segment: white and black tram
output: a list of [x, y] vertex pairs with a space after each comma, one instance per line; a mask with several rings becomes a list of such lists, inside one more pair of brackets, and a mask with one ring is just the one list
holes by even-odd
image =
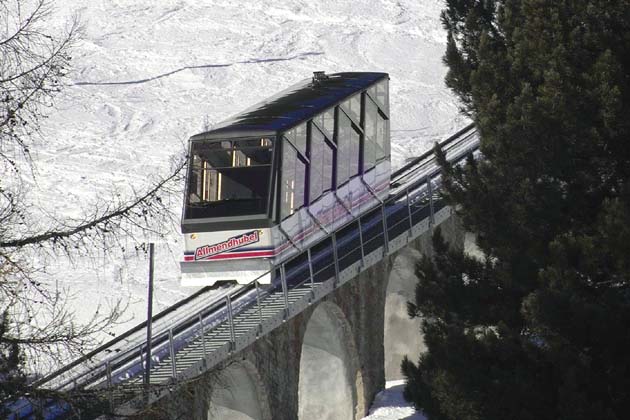
[[182, 231], [185, 237], [185, 255], [181, 264], [182, 285], [200, 286], [211, 285], [218, 281], [234, 281], [248, 283], [257, 278], [262, 284], [271, 282], [270, 269], [374, 206], [388, 195], [390, 175], [390, 147], [388, 73], [352, 72], [326, 75], [317, 71], [312, 78], [303, 81], [227, 120], [210, 131], [195, 135], [189, 140], [189, 165], [182, 220]]

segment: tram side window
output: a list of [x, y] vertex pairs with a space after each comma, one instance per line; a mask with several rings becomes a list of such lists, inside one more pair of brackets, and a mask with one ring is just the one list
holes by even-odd
[[304, 156], [306, 156], [307, 134], [307, 125], [308, 124], [304, 123], [296, 127], [295, 132], [296, 130], [296, 140], [295, 145], [299, 152]]
[[366, 96], [365, 101], [364, 142], [364, 165], [363, 170], [366, 171], [375, 166], [378, 159], [377, 156], [377, 147], [378, 109], [376, 105], [369, 96]]
[[341, 104], [344, 110], [356, 123], [360, 123], [361, 109], [361, 93], [355, 95]]
[[389, 80], [385, 79], [368, 89], [368, 94], [378, 103], [380, 108], [387, 114], [389, 114], [389, 96], [388, 81]]
[[281, 177], [281, 194], [280, 213], [281, 219], [288, 217], [298, 209], [304, 205], [304, 195], [306, 167], [305, 163], [291, 143], [286, 138], [283, 144], [282, 168]]
[[338, 112], [338, 119], [337, 152], [337, 185], [341, 185], [349, 179], [359, 173], [360, 143], [360, 135], [353, 126], [348, 116], [343, 112]]
[[383, 106], [384, 111], [389, 114], [389, 99], [388, 80], [386, 79], [376, 84], [377, 90], [377, 99]]
[[304, 156], [306, 155], [307, 124], [304, 123], [286, 132], [285, 136], [298, 151]]
[[312, 120], [316, 125], [323, 133], [326, 136], [330, 139], [333, 138], [334, 132], [334, 107], [323, 112], [316, 116]]
[[316, 127], [312, 125], [311, 133], [310, 166], [310, 176], [309, 201], [312, 202], [321, 196], [323, 192], [330, 190], [332, 188], [333, 168], [333, 151], [331, 147], [326, 141], [324, 136], [320, 130]]
[[382, 158], [389, 157], [391, 152], [390, 150], [389, 129], [389, 120], [385, 118], [386, 117], [379, 112], [378, 111], [376, 121], [377, 119], [376, 134], [376, 158], [379, 162]]
[[271, 172], [272, 140], [267, 138], [257, 139], [234, 141], [194, 142], [191, 147], [191, 166], [189, 174], [189, 187], [187, 197], [186, 218], [196, 218], [217, 217], [266, 213], [269, 191], [269, 181]]

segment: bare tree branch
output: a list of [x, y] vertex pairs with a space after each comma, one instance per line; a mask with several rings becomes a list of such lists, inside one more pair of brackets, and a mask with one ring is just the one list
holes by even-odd
[[78, 220], [48, 214], [45, 210], [29, 204], [21, 172], [23, 162], [32, 169], [36, 166], [30, 151], [34, 147], [46, 109], [52, 107], [54, 96], [60, 92], [71, 58], [71, 50], [81, 29], [78, 19], [72, 19], [65, 30], [54, 34], [49, 28], [50, 0], [0, 0], [0, 172], [0, 268], [0, 418], [5, 414], [6, 402], [22, 397], [48, 398], [91, 406], [87, 401], [99, 401], [98, 395], [87, 392], [56, 393], [34, 389], [29, 383], [27, 373], [40, 375], [73, 357], [83, 354], [99, 342], [97, 334], [117, 323], [125, 308], [120, 300], [97, 305], [81, 323], [69, 304], [68, 287], [60, 280], [48, 285], [47, 261], [57, 256], [88, 255], [95, 250], [104, 254], [114, 252], [113, 247], [122, 249], [132, 240], [138, 249], [141, 235], [161, 235], [174, 223], [169, 198], [179, 193], [186, 159], [179, 159], [168, 173], [150, 185], [125, 195], [116, 190], [109, 201], [102, 200], [86, 207], [83, 216]]
[[100, 227], [113, 220], [123, 218], [128, 218], [132, 223], [135, 215], [131, 212], [145, 205], [149, 199], [156, 198], [158, 193], [163, 189], [166, 184], [180, 177], [182, 171], [185, 166], [185, 162], [182, 162], [173, 173], [153, 186], [149, 191], [133, 200], [132, 202], [114, 210], [110, 210], [84, 223], [62, 230], [56, 230], [43, 233], [18, 239], [0, 240], [0, 248], [19, 247], [50, 241], [60, 241], [66, 238], [70, 238], [79, 234], [84, 233], [93, 228]]
[[0, 158], [17, 170], [14, 159], [20, 154], [30, 161], [29, 149], [33, 140], [31, 136], [39, 130], [39, 121], [44, 117], [43, 109], [51, 106], [53, 96], [60, 91], [61, 81], [65, 75], [71, 59], [69, 52], [81, 29], [78, 18], [74, 18], [69, 24], [65, 31], [57, 35], [51, 35], [44, 30], [50, 9], [48, 0], [28, 0], [21, 2], [17, 0], [5, 0], [0, 3], [0, 24], [0, 107]]

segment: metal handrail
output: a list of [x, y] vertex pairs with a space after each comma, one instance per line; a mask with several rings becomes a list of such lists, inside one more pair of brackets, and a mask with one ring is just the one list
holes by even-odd
[[[38, 387], [47, 382], [59, 376], [73, 368], [87, 361], [102, 352], [112, 347], [128, 338], [135, 333], [146, 330], [147, 321], [143, 321], [115, 338], [110, 340], [88, 353], [57, 370], [43, 377], [38, 379], [32, 383], [32, 387]], [[152, 321], [156, 322], [162, 319], [166, 316], [200, 296], [211, 290], [211, 287], [204, 287], [188, 297], [177, 302], [173, 305], [165, 309], [152, 317]]]
[[[392, 173], [391, 178], [394, 179], [399, 175], [418, 165], [420, 163], [427, 158], [433, 155], [434, 153], [433, 149], [430, 149], [418, 157], [413, 159]], [[474, 128], [474, 123], [471, 123], [448, 138], [440, 143], [440, 146], [443, 148], [449, 145], [459, 138], [465, 133], [469, 132], [473, 132]]]

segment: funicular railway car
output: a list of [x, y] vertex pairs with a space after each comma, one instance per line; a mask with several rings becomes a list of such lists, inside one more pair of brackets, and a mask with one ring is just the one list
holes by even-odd
[[271, 282], [270, 270], [345, 223], [373, 207], [388, 196], [390, 173], [390, 144], [388, 75], [384, 73], [360, 72], [329, 74], [315, 72], [313, 78], [305, 80], [231, 118], [209, 131], [195, 135], [189, 140], [189, 165], [182, 221], [182, 231], [185, 237], [185, 255], [181, 263], [182, 285], [212, 285], [218, 281], [234, 281], [245, 284], [257, 278], [262, 284]]

